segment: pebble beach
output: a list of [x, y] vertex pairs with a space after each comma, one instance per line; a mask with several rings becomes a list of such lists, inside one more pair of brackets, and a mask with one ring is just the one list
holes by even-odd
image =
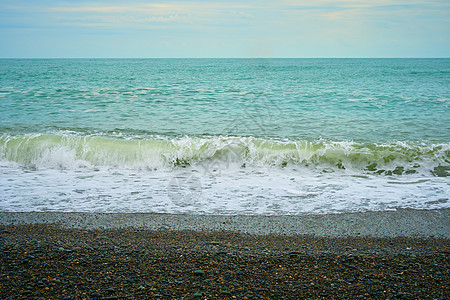
[[34, 213], [0, 213], [0, 287], [0, 299], [270, 299], [448, 299], [449, 291], [449, 210], [422, 211], [416, 210], [398, 210], [400, 211], [323, 215], [287, 216], [216, 216], [132, 214]]

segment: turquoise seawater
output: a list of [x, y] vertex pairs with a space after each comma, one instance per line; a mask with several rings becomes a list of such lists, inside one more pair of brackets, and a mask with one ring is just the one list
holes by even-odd
[[402, 207], [429, 209], [449, 207], [450, 181], [450, 59], [1, 59], [0, 65], [0, 208], [5, 211], [77, 211], [241, 214], [294, 214], [396, 209]]

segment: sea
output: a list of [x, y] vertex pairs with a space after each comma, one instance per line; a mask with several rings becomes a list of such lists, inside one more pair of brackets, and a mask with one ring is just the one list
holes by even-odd
[[0, 212], [55, 212], [149, 213], [237, 215], [286, 215], [321, 214], [409, 209], [444, 209], [450, 206], [450, 59], [0, 59]]

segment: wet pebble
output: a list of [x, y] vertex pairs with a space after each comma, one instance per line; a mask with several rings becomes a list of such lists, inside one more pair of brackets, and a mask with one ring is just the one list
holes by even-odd
[[205, 274], [204, 273], [202, 270], [197, 270], [193, 271], [193, 274], [197, 276], [201, 276]]

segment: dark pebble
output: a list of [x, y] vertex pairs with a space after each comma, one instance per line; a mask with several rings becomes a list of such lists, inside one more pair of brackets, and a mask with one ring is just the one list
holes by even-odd
[[[345, 299], [448, 299], [449, 266], [450, 242], [444, 239], [418, 238], [379, 238], [360, 237], [331, 239], [305, 236], [250, 236], [227, 232], [208, 233], [188, 231], [153, 231], [128, 229], [114, 230], [93, 230], [63, 229], [51, 226], [28, 225], [4, 227], [12, 233], [0, 236], [0, 265], [2, 270], [0, 278], [0, 299], [105, 299], [232, 299]], [[210, 241], [220, 241], [220, 245], [213, 247]], [[101, 241], [98, 236], [107, 236], [109, 240]], [[407, 247], [414, 249], [415, 258], [411, 258], [411, 251]], [[396, 247], [388, 246], [391, 240]], [[66, 252], [77, 247], [78, 251]]]
[[100, 298], [103, 296], [101, 294], [94, 292], [95, 293], [91, 293], [91, 297], [96, 298]]

